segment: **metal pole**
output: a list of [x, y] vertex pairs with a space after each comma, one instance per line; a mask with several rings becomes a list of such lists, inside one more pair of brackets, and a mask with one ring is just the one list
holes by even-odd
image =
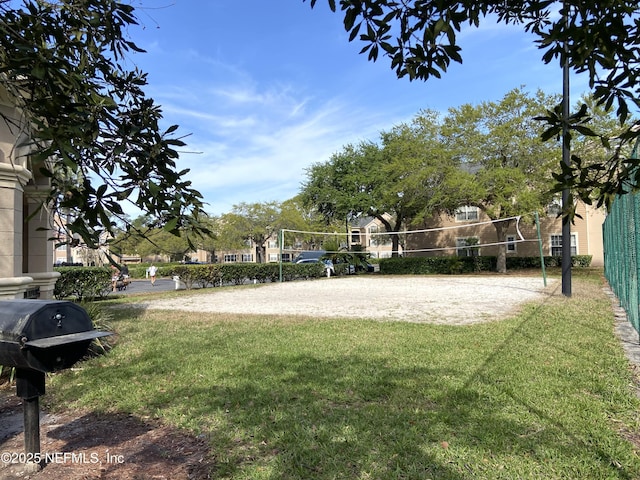
[[[562, 206], [563, 210], [562, 225], [562, 259], [561, 263], [562, 275], [562, 294], [570, 298], [572, 294], [571, 268], [572, 266], [571, 249], [571, 224], [568, 214], [570, 210], [571, 195], [569, 190], [566, 186], [562, 193]], [[568, 45], [565, 40], [564, 48], [563, 75], [563, 91], [562, 106], [563, 118], [562, 151], [562, 161], [565, 166], [569, 166], [571, 162], [570, 155], [570, 136], [568, 123], [570, 106], [569, 74]], [[563, 1], [563, 13], [565, 22], [565, 26], [568, 25], [568, 6]]]
[[45, 374], [39, 371], [16, 368], [16, 395], [23, 399], [24, 442], [26, 454], [40, 454], [40, 424], [39, 397], [45, 394]]
[[37, 454], [40, 453], [40, 432], [39, 409], [39, 397], [28, 398], [23, 400], [24, 432], [25, 453]]
[[535, 212], [535, 220], [537, 232], [539, 249], [540, 256], [541, 262], [541, 266], [543, 277], [543, 281], [545, 288], [547, 285], [547, 281], [543, 250], [541, 235], [541, 230], [540, 225], [539, 216], [538, 212]]
[[284, 229], [280, 229], [279, 240], [279, 283], [283, 283], [283, 251], [284, 233]]

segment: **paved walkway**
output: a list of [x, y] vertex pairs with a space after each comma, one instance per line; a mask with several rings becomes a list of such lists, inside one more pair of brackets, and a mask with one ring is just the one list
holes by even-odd
[[175, 290], [175, 283], [172, 279], [164, 278], [157, 278], [154, 286], [152, 286], [149, 279], [135, 279], [128, 285], [126, 289], [110, 293], [110, 295], [116, 295], [114, 296], [142, 293], [162, 292]]
[[[625, 310], [619, 306], [619, 302], [611, 290], [607, 287], [605, 291], [612, 301], [615, 319], [614, 328], [615, 332], [619, 339], [626, 355], [631, 365], [635, 368], [637, 373], [640, 374], [640, 334], [634, 328], [628, 319]], [[640, 385], [637, 385], [637, 393], [640, 397]]]

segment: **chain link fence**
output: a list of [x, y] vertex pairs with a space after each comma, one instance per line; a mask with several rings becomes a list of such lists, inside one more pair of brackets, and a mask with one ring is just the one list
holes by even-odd
[[[639, 308], [640, 294], [638, 282], [639, 273], [640, 243], [640, 234], [637, 230], [640, 226], [640, 195], [628, 193], [617, 197], [614, 201], [609, 211], [603, 227], [605, 277], [627, 314], [628, 319], [636, 331], [640, 333], [640, 315]], [[637, 142], [630, 157], [638, 159], [639, 142]]]

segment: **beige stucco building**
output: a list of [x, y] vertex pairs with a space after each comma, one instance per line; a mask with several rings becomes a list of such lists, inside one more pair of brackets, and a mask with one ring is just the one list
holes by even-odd
[[59, 274], [53, 272], [53, 253], [49, 239], [51, 235], [51, 217], [47, 210], [39, 208], [48, 191], [48, 180], [32, 172], [28, 160], [28, 150], [24, 145], [28, 130], [19, 112], [4, 92], [0, 92], [0, 113], [4, 121], [0, 122], [0, 245], [0, 299], [10, 299], [30, 297], [51, 298], [56, 280]]
[[[374, 258], [388, 258], [392, 256], [391, 237], [385, 233], [383, 223], [373, 217], [366, 216], [357, 219], [349, 225], [349, 233], [334, 234], [340, 239], [341, 247], [351, 249], [357, 246]], [[217, 252], [214, 260], [209, 252], [199, 251], [189, 255], [192, 260], [205, 263], [213, 262], [224, 263], [256, 263], [255, 246], [249, 241], [245, 249], [235, 250], [225, 250]], [[300, 252], [312, 249], [323, 248], [319, 245], [311, 246], [301, 241], [293, 241], [286, 245], [282, 252], [282, 262], [292, 262]], [[265, 247], [265, 263], [279, 262], [281, 254], [278, 238], [274, 235], [266, 240]], [[404, 247], [400, 245], [401, 255]]]
[[[463, 207], [453, 216], [440, 216], [427, 219], [424, 226], [425, 232], [408, 235], [406, 242], [406, 253], [412, 255], [466, 255], [469, 239], [480, 247], [476, 250], [478, 255], [497, 255], [500, 244], [506, 244], [507, 256], [534, 257], [540, 255], [541, 242], [543, 256], [560, 256], [562, 244], [562, 218], [558, 216], [558, 208], [550, 208], [549, 213], [540, 217], [540, 242], [538, 240], [537, 226], [531, 219], [523, 219], [519, 222], [513, 222], [507, 231], [506, 238], [498, 239], [495, 227], [484, 213], [475, 207]], [[591, 266], [604, 266], [602, 226], [606, 217], [605, 209], [598, 209], [579, 202], [576, 207], [576, 216], [571, 228], [571, 247], [572, 255], [592, 255]]]

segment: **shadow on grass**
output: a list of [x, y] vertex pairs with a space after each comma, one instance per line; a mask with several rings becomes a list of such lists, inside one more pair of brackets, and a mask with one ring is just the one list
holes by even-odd
[[[285, 359], [271, 355], [249, 366], [251, 375], [243, 374], [243, 380], [216, 387], [194, 385], [186, 390], [173, 392], [178, 399], [191, 398], [199, 401], [179, 406], [195, 417], [204, 419], [202, 427], [208, 434], [217, 460], [216, 475], [233, 478], [253, 472], [256, 478], [432, 478], [449, 479], [496, 478], [489, 471], [495, 467], [492, 457], [497, 454], [503, 459], [521, 457], [540, 464], [560, 458], [570, 461], [594, 455], [616, 476], [620, 474], [611, 455], [575, 436], [562, 422], [529, 404], [491, 379], [480, 379], [495, 384], [476, 387], [477, 378], [458, 388], [440, 380], [458, 372], [439, 369], [406, 369], [351, 356], [343, 360], [350, 371], [371, 372], [367, 378], [359, 374], [357, 383], [339, 362], [326, 362], [312, 356], [301, 356]], [[499, 389], [521, 405], [523, 414], [528, 410], [529, 420], [504, 410], [514, 408], [511, 402], [504, 404], [486, 395], [487, 388]], [[270, 382], [276, 389], [261, 389], [264, 377], [272, 377], [282, 372], [282, 379]], [[160, 408], [171, 408], [165, 397]], [[257, 472], [269, 473], [258, 477]]]

